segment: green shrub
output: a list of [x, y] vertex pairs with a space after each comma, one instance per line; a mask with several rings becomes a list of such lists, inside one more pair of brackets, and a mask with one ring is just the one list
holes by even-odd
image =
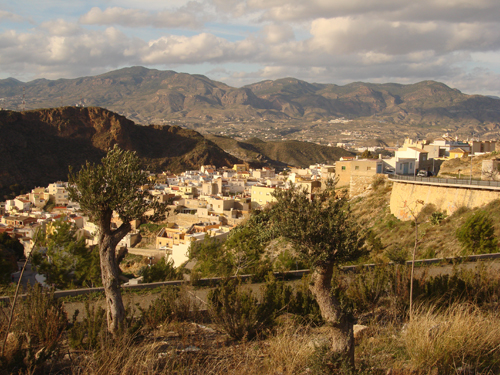
[[79, 312], [77, 309], [73, 318], [73, 325], [68, 332], [68, 340], [69, 344], [72, 348], [88, 350], [99, 349], [104, 338], [108, 335], [106, 319], [106, 311], [100, 307], [96, 307], [93, 303], [91, 307], [89, 300], [86, 300], [84, 305], [85, 309], [85, 315], [80, 323], [76, 321]]
[[209, 305], [209, 310], [212, 320], [226, 332], [231, 337], [236, 340], [251, 339], [267, 327], [272, 323], [272, 316], [262, 313], [266, 308], [259, 304], [259, 300], [253, 295], [252, 291], [242, 288], [241, 280], [237, 279], [228, 279], [208, 294]]
[[142, 272], [143, 280], [146, 283], [158, 282], [162, 281], [175, 280], [181, 277], [173, 265], [172, 260], [160, 259], [157, 263], [148, 267], [144, 267]]
[[446, 213], [439, 211], [435, 211], [437, 212], [433, 212], [431, 215], [430, 221], [432, 225], [440, 225], [443, 220], [447, 217]]
[[389, 283], [390, 271], [389, 273], [387, 267], [377, 266], [371, 269], [364, 269], [354, 278], [346, 292], [347, 297], [352, 300], [353, 309], [360, 311], [373, 311], [382, 297], [386, 296]]
[[407, 249], [403, 248], [394, 247], [392, 248], [388, 248], [385, 252], [385, 256], [391, 261], [397, 264], [405, 264], [406, 262], [409, 258], [409, 252]]
[[153, 301], [147, 309], [138, 308], [141, 312], [141, 320], [145, 326], [152, 328], [156, 327], [167, 322], [176, 321], [197, 320], [199, 313], [199, 304], [197, 303], [190, 297], [186, 286], [179, 287], [168, 287], [161, 293], [160, 297]]
[[292, 287], [276, 279], [270, 274], [267, 278], [266, 284], [262, 287], [260, 300], [249, 289], [245, 289], [240, 280], [236, 279], [226, 280], [209, 294], [209, 310], [212, 320], [234, 339], [250, 339], [270, 328], [276, 324], [276, 319], [281, 315], [287, 313], [303, 318], [309, 322], [317, 323], [322, 322], [319, 307], [308, 288], [307, 278], [298, 285], [295, 292]]
[[457, 239], [461, 243], [464, 254], [475, 254], [492, 253], [497, 251], [498, 247], [497, 239], [494, 235], [494, 228], [492, 219], [488, 217], [486, 211], [479, 211], [474, 214], [470, 215], [462, 225], [457, 229], [456, 234]]

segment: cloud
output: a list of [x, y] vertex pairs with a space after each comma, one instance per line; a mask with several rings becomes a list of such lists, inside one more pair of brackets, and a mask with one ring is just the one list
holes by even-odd
[[66, 21], [62, 19], [56, 19], [58, 20], [53, 20], [42, 23], [40, 27], [45, 30], [51, 35], [58, 36], [67, 36], [79, 34], [83, 31], [79, 26], [74, 23]]
[[6, 20], [14, 22], [23, 22], [25, 21], [24, 17], [18, 15], [11, 12], [0, 10], [0, 20]]
[[394, 55], [406, 54], [418, 51], [434, 51], [438, 54], [461, 50], [478, 51], [497, 50], [500, 46], [500, 24], [473, 24], [467, 23], [453, 24], [441, 22], [427, 22], [423, 23], [409, 22], [385, 22], [381, 20], [373, 20], [367, 17], [340, 17], [342, 18], [328, 19], [323, 18], [312, 21], [311, 29], [312, 38], [310, 42], [312, 48], [325, 50], [331, 53], [350, 53], [364, 51]]
[[[231, 84], [240, 84], [289, 76], [316, 82], [346, 83], [361, 80], [376, 82], [413, 82], [426, 79], [440, 80], [464, 90], [488, 90], [500, 93], [496, 59], [500, 49], [500, 2], [496, 0], [425, 0], [410, 2], [391, 0], [312, 0], [307, 2], [296, 0], [217, 0], [199, 1], [173, 0], [167, 9], [160, 0], [144, 0], [144, 4], [133, 1], [106, 0], [107, 7], [86, 7], [82, 16], [57, 14], [30, 29], [8, 30], [5, 26], [0, 36], [0, 69], [4, 72], [30, 72], [38, 77], [54, 78], [79, 76], [102, 72], [123, 66], [140, 65], [170, 69], [181, 67], [187, 71], [199, 72], [206, 66], [207, 72]], [[0, 11], [0, 20], [26, 21], [14, 13]], [[168, 34], [171, 28], [197, 30], [184, 33], [178, 30]]]
[[299, 0], [251, 0], [241, 1], [237, 3], [231, 0], [213, 0], [214, 5], [220, 10], [236, 13], [236, 8], [241, 12], [258, 12], [262, 15], [262, 19], [283, 22], [296, 22], [313, 20], [320, 17], [331, 18], [350, 16], [367, 15], [388, 21], [393, 20], [411, 20], [424, 22], [430, 20], [438, 20], [452, 22], [496, 21], [498, 15], [500, 11], [500, 3], [495, 0], [422, 0], [416, 1], [380, 0], [376, 1], [370, 0], [310, 0], [306, 2]]
[[271, 44], [275, 44], [285, 42], [294, 39], [294, 33], [292, 28], [290, 25], [276, 24], [270, 24], [262, 27], [262, 34], [266, 42]]
[[102, 10], [98, 7], [94, 7], [88, 12], [80, 17], [80, 23], [91, 25], [117, 25], [127, 27], [181, 28], [198, 28], [202, 26], [202, 22], [196, 14], [202, 12], [202, 6], [198, 3], [190, 2], [185, 6], [174, 11], [164, 10], [152, 13], [143, 10], [133, 9], [127, 9], [119, 7], [113, 7]]

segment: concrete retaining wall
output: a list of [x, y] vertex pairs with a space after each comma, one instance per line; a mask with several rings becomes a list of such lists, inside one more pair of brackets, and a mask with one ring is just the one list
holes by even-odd
[[453, 214], [457, 209], [464, 206], [471, 209], [483, 206], [495, 200], [500, 198], [500, 192], [491, 190], [479, 189], [468, 187], [457, 187], [417, 184], [406, 182], [399, 182], [394, 181], [390, 202], [390, 209], [392, 214], [401, 220], [412, 220], [411, 210], [416, 214], [427, 204], [434, 204], [438, 210], [446, 212], [449, 215]]

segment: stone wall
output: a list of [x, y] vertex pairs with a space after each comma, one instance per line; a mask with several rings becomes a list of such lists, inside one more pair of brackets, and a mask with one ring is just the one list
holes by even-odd
[[394, 182], [390, 202], [390, 209], [392, 214], [401, 220], [412, 220], [412, 210], [416, 215], [426, 204], [434, 204], [438, 210], [446, 212], [449, 215], [453, 214], [457, 209], [464, 206], [470, 208], [475, 208], [480, 207], [500, 198], [500, 190], [494, 190], [474, 189], [463, 187], [451, 187], [398, 182]]

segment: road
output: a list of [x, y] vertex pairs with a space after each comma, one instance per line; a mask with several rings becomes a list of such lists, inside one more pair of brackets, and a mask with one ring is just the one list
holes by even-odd
[[[35, 278], [36, 272], [32, 271], [31, 263], [28, 262], [25, 269], [21, 283], [25, 290], [29, 282], [30, 286], [34, 286], [37, 282]], [[19, 271], [12, 274], [14, 283], [17, 283], [20, 277], [21, 271], [24, 264], [24, 262], [17, 262], [19, 267]]]

